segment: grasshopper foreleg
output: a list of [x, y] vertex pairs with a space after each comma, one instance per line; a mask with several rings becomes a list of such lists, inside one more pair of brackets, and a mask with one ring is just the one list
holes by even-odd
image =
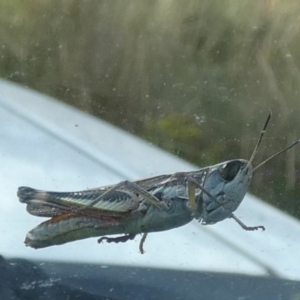
[[252, 231], [260, 229], [262, 229], [263, 232], [265, 229], [265, 227], [263, 226], [255, 226], [251, 227], [250, 225], [250, 227], [246, 225], [241, 221], [233, 214], [231, 214], [231, 218], [235, 220], [243, 229], [248, 231]]
[[[188, 179], [188, 185], [189, 201], [190, 205], [193, 210], [193, 211], [198, 212], [199, 209], [197, 204], [195, 200], [195, 186], [199, 187], [202, 192], [205, 193], [215, 201], [221, 205], [224, 205], [210, 193], [200, 184], [193, 178], [188, 176], [187, 181]], [[265, 226], [248, 226], [246, 225], [241, 221], [232, 213], [231, 218], [235, 220], [244, 230], [250, 231], [254, 231], [260, 229], [263, 231], [265, 230]]]

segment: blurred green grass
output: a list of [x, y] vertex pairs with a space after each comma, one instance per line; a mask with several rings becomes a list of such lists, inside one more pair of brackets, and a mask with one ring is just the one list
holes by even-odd
[[[0, 5], [0, 76], [49, 94], [144, 138], [171, 152], [199, 165], [203, 166], [238, 157], [249, 158], [269, 111], [273, 111], [273, 119], [256, 159], [257, 163], [300, 137], [299, 122], [300, 102], [299, 98], [300, 84], [300, 2], [292, 0], [241, 1], [217, 0], [186, 1], [164, 0], [96, 1], [54, 0], [2, 1]], [[300, 218], [300, 150], [298, 146], [267, 164], [255, 173], [251, 187], [252, 192], [280, 208]]]

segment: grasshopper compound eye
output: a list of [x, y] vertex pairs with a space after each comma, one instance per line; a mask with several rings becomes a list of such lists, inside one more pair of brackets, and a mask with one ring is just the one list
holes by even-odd
[[243, 163], [239, 161], [235, 160], [222, 165], [219, 169], [219, 173], [222, 179], [228, 182], [232, 181], [236, 176], [240, 170], [244, 163]]

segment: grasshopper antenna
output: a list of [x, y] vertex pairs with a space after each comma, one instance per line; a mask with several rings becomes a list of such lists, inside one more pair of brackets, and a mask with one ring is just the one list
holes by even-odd
[[257, 152], [259, 146], [266, 131], [266, 129], [270, 120], [272, 115], [271, 110], [270, 112], [262, 130], [258, 141], [251, 156], [249, 160], [248, 165], [252, 164], [253, 161]]
[[[269, 122], [272, 115], [271, 110], [270, 112], [264, 126], [262, 131], [261, 132], [259, 139], [256, 145], [248, 163], [248, 164], [252, 164], [253, 161], [257, 152], [259, 146], [265, 133]], [[299, 143], [300, 143], [300, 139], [291, 144], [285, 148], [272, 155], [268, 158], [253, 168], [253, 172], [259, 168], [263, 165], [270, 160], [274, 158], [280, 154], [288, 150], [293, 147]]]
[[293, 147], [297, 144], [300, 143], [300, 139], [294, 142], [290, 145], [283, 149], [272, 155], [268, 158], [259, 164], [254, 168], [253, 167], [253, 172], [259, 168], [267, 162], [275, 157], [280, 154], [288, 150]]

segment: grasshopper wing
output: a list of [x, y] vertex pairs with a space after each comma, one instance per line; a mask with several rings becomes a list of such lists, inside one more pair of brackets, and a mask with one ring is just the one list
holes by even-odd
[[[97, 189], [88, 190], [77, 192], [50, 192], [38, 190], [27, 187], [20, 187], [18, 190], [19, 201], [27, 204], [27, 211], [33, 215], [47, 217], [52, 217], [80, 210], [84, 210], [85, 207], [95, 213], [105, 212], [118, 213], [122, 214], [136, 209], [139, 205], [139, 199], [137, 195], [132, 192], [125, 190], [116, 190], [112, 194], [102, 197], [102, 195], [111, 187], [105, 187]], [[96, 203], [90, 209], [89, 206], [92, 203]]]

